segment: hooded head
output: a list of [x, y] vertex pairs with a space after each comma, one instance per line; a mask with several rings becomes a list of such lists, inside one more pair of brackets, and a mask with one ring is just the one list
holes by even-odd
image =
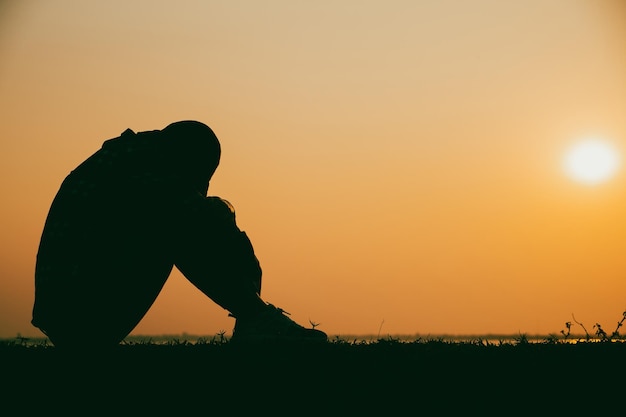
[[200, 192], [206, 195], [209, 182], [219, 164], [221, 155], [220, 142], [210, 127], [200, 122], [191, 120], [185, 120], [172, 123], [167, 126], [161, 131], [172, 169], [185, 179], [191, 181]]

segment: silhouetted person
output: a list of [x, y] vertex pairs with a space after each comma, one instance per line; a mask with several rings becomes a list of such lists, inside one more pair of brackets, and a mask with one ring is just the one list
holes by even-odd
[[287, 317], [283, 310], [265, 302], [260, 296], [262, 270], [246, 233], [238, 228], [233, 207], [225, 200], [207, 195], [210, 180], [220, 161], [221, 149], [218, 139], [208, 125], [195, 121], [181, 121], [170, 124], [163, 129], [136, 133], [127, 128], [119, 137], [105, 141], [102, 148], [78, 166], [66, 177], [52, 203], [41, 237], [35, 271], [35, 297], [32, 322], [58, 347], [90, 344], [112, 346], [119, 344], [141, 320], [158, 296], [174, 265], [201, 291], [236, 319], [231, 341], [296, 340], [327, 341], [326, 334], [316, 329], [304, 328]]

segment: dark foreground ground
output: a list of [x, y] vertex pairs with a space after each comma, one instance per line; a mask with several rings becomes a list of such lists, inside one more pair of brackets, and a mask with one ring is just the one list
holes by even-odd
[[340, 416], [387, 415], [579, 415], [583, 413], [624, 415], [626, 404], [626, 345], [623, 341], [564, 343], [504, 343], [427, 341], [401, 342], [390, 339], [382, 339], [370, 342], [333, 341], [319, 345], [273, 345], [237, 346], [228, 342], [194, 343], [180, 342], [164, 344], [142, 343], [125, 344], [110, 352], [87, 346], [75, 352], [64, 352], [48, 345], [30, 345], [7, 341], [0, 342], [2, 415], [104, 415], [108, 416], [187, 415], [284, 415], [288, 416], [317, 415]]

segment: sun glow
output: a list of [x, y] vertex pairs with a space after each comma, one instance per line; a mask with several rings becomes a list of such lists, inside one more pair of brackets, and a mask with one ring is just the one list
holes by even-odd
[[595, 185], [608, 180], [615, 175], [620, 166], [621, 159], [618, 151], [611, 146], [608, 142], [597, 139], [588, 139], [577, 143], [568, 150], [564, 157], [563, 164], [566, 173], [573, 179], [579, 182], [590, 185]]

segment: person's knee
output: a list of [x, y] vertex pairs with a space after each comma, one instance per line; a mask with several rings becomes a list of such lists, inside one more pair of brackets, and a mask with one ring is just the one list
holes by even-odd
[[205, 215], [211, 218], [215, 223], [236, 227], [236, 215], [234, 206], [227, 200], [220, 197], [212, 196], [208, 196], [206, 199], [206, 211]]

